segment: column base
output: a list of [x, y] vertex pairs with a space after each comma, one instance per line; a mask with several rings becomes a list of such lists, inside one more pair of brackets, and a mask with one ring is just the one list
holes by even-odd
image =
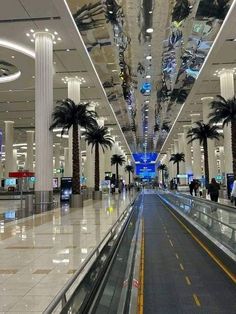
[[73, 208], [82, 208], [83, 206], [83, 195], [81, 194], [71, 194], [70, 199], [70, 207]]
[[39, 213], [45, 211], [51, 210], [53, 207], [53, 191], [35, 191], [35, 213]]
[[102, 198], [102, 191], [93, 191], [93, 200], [101, 200]]

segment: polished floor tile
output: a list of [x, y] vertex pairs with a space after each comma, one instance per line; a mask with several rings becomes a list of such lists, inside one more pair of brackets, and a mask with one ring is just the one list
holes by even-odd
[[13, 221], [7, 223], [3, 221], [0, 222], [0, 313], [25, 313], [32, 312], [41, 314], [53, 298], [77, 270], [93, 248], [97, 246], [108, 231], [131, 201], [132, 197], [128, 195], [115, 195], [111, 197], [105, 195], [101, 202], [86, 201], [83, 209], [71, 209], [67, 206], [63, 206], [54, 210], [33, 216]]

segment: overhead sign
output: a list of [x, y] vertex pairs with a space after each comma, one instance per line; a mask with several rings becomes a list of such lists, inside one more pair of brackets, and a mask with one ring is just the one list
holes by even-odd
[[32, 177], [34, 177], [35, 173], [34, 175], [34, 172], [26, 171], [21, 171], [17, 172], [9, 172], [9, 177], [16, 178]]

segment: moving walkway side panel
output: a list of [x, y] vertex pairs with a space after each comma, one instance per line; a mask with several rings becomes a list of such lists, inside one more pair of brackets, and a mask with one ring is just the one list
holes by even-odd
[[185, 216], [175, 209], [174, 205], [170, 204], [170, 202], [166, 202], [164, 197], [161, 197], [162, 200], [171, 211], [172, 215], [176, 216], [179, 221], [184, 224], [187, 233], [187, 228], [191, 232], [193, 237], [195, 236], [200, 246], [205, 250], [209, 252], [209, 253], [218, 265], [218, 266], [222, 268], [232, 280], [236, 283], [236, 265], [235, 254], [231, 253], [226, 247], [214, 239], [210, 236], [207, 236], [206, 232], [201, 232], [201, 228], [198, 227], [194, 221], [188, 220]]
[[236, 286], [208, 254], [201, 247], [163, 204], [158, 195], [144, 195], [144, 207], [143, 211], [144, 225], [144, 305], [143, 310], [144, 314], [193, 314], [197, 313], [214, 314], [236, 314]]

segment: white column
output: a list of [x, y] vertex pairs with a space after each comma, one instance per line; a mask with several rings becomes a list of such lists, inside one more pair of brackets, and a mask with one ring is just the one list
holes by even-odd
[[[194, 178], [199, 179], [202, 177], [201, 164], [201, 149], [200, 144], [198, 140], [196, 140], [192, 142], [193, 154], [193, 174]], [[192, 114], [191, 117], [192, 123], [193, 128], [196, 121], [199, 121], [200, 115], [201, 114]]]
[[[234, 95], [234, 71], [229, 69], [225, 70], [223, 70], [219, 72], [220, 82], [221, 96], [225, 98], [226, 100], [232, 98]], [[229, 125], [224, 127], [224, 151], [228, 153], [226, 154], [225, 155], [225, 172], [228, 173], [233, 173], [233, 165], [231, 139], [231, 123], [229, 123]]]
[[91, 151], [91, 146], [88, 146], [87, 142], [86, 145], [86, 154], [85, 171], [85, 176], [87, 179], [86, 183], [88, 188], [94, 188], [94, 178], [95, 166], [94, 164], [95, 160], [94, 151]]
[[[185, 151], [184, 147], [186, 143], [184, 140], [184, 133], [178, 133], [178, 139], [179, 153], [185, 153]], [[181, 174], [185, 173], [185, 162], [181, 162], [179, 163], [180, 169], [180, 173], [183, 173]]]
[[188, 131], [191, 129], [191, 126], [185, 125], [183, 126], [184, 130], [184, 136], [183, 140], [184, 144], [185, 164], [185, 171], [187, 174], [191, 174], [193, 173], [192, 166], [192, 157], [191, 148], [191, 144], [188, 144], [188, 142], [190, 139], [191, 138], [187, 138]]
[[224, 147], [222, 146], [219, 147], [219, 151], [220, 167], [220, 172], [222, 176], [222, 173], [225, 173], [225, 160]]
[[174, 163], [170, 162], [169, 161], [171, 157], [171, 149], [170, 147], [167, 151], [167, 155], [166, 164], [168, 168], [169, 174], [169, 178], [170, 180], [174, 177], [173, 164]]
[[14, 122], [12, 121], [5, 121], [5, 175], [6, 179], [9, 175], [9, 172], [13, 171], [13, 148], [14, 134], [14, 130], [13, 125], [14, 127]]
[[[78, 78], [72, 77], [70, 78], [68, 78], [68, 98], [72, 100], [77, 104], [80, 103], [80, 81]], [[72, 128], [70, 128], [69, 133], [69, 166], [68, 164], [69, 170], [69, 176], [73, 177], [72, 176], [72, 138], [73, 140], [72, 133]], [[79, 154], [80, 152], [80, 146], [79, 148]], [[80, 130], [79, 132], [79, 137], [80, 135]]]
[[[209, 180], [211, 180], [211, 178], [215, 178], [218, 172], [217, 169], [217, 161], [215, 151], [216, 147], [215, 146], [215, 141], [213, 138], [212, 140], [208, 139], [207, 142], [208, 148], [208, 152], [209, 170]], [[205, 124], [209, 123], [209, 118], [208, 118], [210, 111], [211, 113], [210, 107], [210, 103], [213, 99], [213, 97], [205, 97], [201, 98], [203, 105], [203, 121]]]
[[179, 143], [178, 139], [174, 139], [174, 152], [175, 154], [179, 153]]
[[13, 149], [13, 162], [12, 171], [14, 171], [14, 172], [18, 170], [17, 155], [17, 149]]
[[34, 138], [34, 131], [28, 131], [26, 132], [27, 136], [27, 155], [25, 167], [26, 170], [33, 171], [33, 158], [34, 152], [33, 148]]
[[70, 176], [70, 169], [69, 154], [69, 148], [67, 147], [65, 148], [64, 149], [64, 176], [66, 177]]
[[36, 145], [35, 164], [36, 182], [35, 186], [36, 196], [36, 203], [48, 202], [52, 203], [53, 179], [53, 135], [49, 128], [52, 122], [53, 102], [53, 35], [46, 32], [39, 32], [35, 34], [35, 51], [36, 55], [35, 62], [35, 141]]
[[58, 169], [60, 168], [60, 143], [55, 143], [55, 149], [54, 147], [55, 152], [54, 157], [55, 155], [55, 168]]

